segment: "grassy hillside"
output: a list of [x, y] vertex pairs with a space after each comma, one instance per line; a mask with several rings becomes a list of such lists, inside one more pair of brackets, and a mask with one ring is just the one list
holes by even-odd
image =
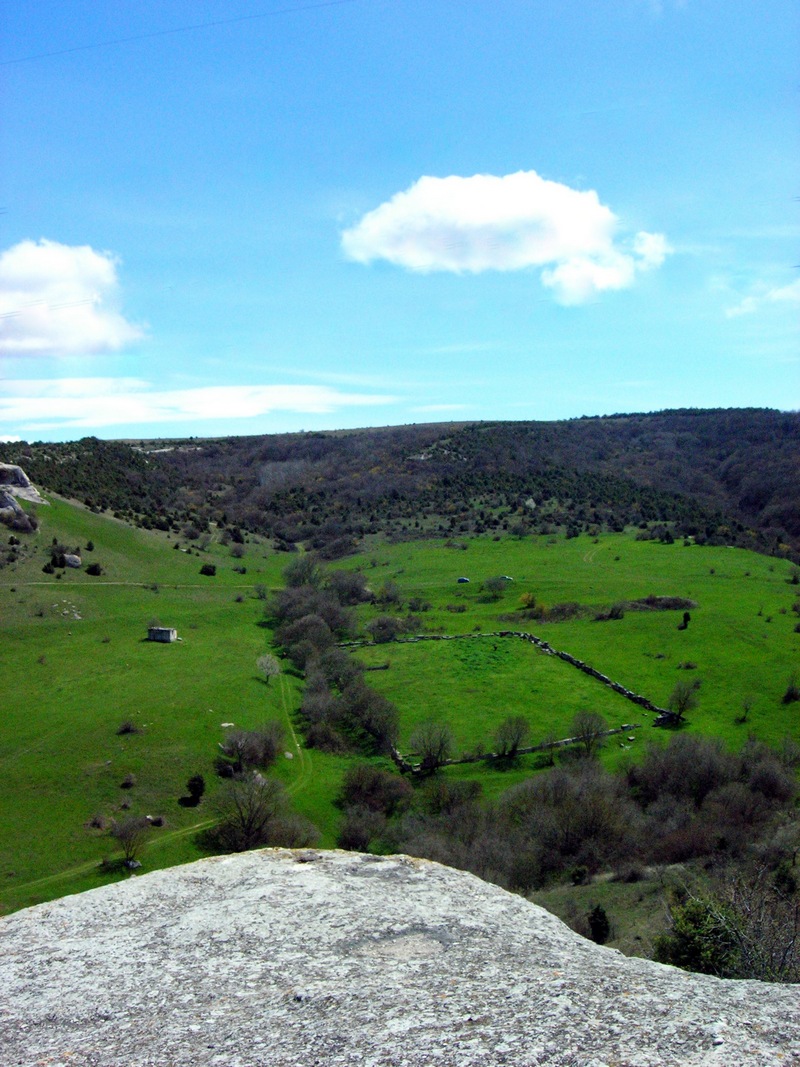
[[[444, 542], [381, 547], [359, 564], [376, 587], [386, 580], [396, 583], [405, 601], [418, 595], [433, 605], [424, 616], [426, 628], [453, 633], [514, 628], [532, 632], [663, 706], [679, 677], [701, 678], [699, 707], [692, 715], [692, 727], [737, 745], [749, 729], [775, 744], [789, 731], [800, 740], [800, 716], [780, 703], [791, 675], [800, 667], [795, 592], [789, 564], [742, 550], [639, 542], [627, 534], [585, 538], [476, 539], [464, 542], [466, 550], [449, 549]], [[477, 744], [486, 736], [478, 708], [492, 699], [531, 716], [533, 737], [564, 728], [578, 707], [593, 707], [612, 721], [642, 721], [641, 710], [562, 663], [536, 654], [528, 646], [493, 642], [464, 646], [460, 644], [392, 646], [389, 653], [378, 647], [364, 654], [373, 661], [391, 658], [391, 671], [371, 675], [372, 684], [382, 689], [412, 718], [425, 714], [426, 703], [447, 714], [465, 746]], [[678, 630], [683, 611], [626, 611], [619, 621], [596, 622], [593, 615], [613, 604], [652, 595], [686, 598], [695, 602], [687, 630]], [[555, 623], [524, 618], [519, 610], [525, 593], [547, 608], [572, 601], [589, 608], [584, 617]], [[497, 602], [488, 599], [480, 587], [483, 580], [502, 573], [514, 578]], [[746, 724], [736, 723], [746, 699], [752, 705]], [[466, 606], [465, 614], [448, 611], [447, 606]], [[470, 584], [457, 584], [458, 576], [470, 577]]]
[[[53, 498], [51, 508], [40, 508], [42, 523], [29, 558], [2, 571], [2, 632], [6, 685], [0, 746], [3, 810], [12, 813], [0, 827], [2, 905], [7, 909], [103, 881], [95, 871], [99, 858], [115, 851], [106, 833], [85, 828], [93, 816], [120, 817], [120, 804], [128, 801], [131, 812], [165, 816], [165, 828], [151, 836], [152, 865], [165, 865], [198, 857], [191, 835], [204, 810], [180, 808], [177, 803], [191, 774], [204, 772], [211, 788], [215, 784], [209, 769], [226, 721], [253, 727], [266, 717], [289, 715], [296, 701], [296, 680], [284, 679], [268, 688], [257, 675], [255, 662], [270, 636], [257, 626], [264, 606], [254, 593], [254, 584], [275, 582], [280, 568], [255, 545], [244, 561], [233, 561], [221, 547], [200, 557], [175, 550], [163, 534], [134, 529]], [[60, 579], [42, 573], [52, 536], [72, 548], [94, 542], [95, 550], [82, 556], [103, 565], [100, 578], [68, 568]], [[182, 641], [170, 646], [145, 641], [148, 622], [156, 619], [177, 629]], [[198, 574], [205, 558], [215, 559], [219, 570], [214, 578]], [[116, 731], [125, 720], [134, 723], [139, 732], [119, 736]], [[135, 787], [123, 791], [119, 785], [129, 773], [136, 777]], [[234, 573], [231, 562], [249, 564], [247, 577]]]
[[[256, 657], [270, 646], [271, 632], [263, 626], [265, 590], [278, 586], [288, 557], [253, 536], [235, 556], [214, 531], [204, 551], [172, 533], [136, 528], [56, 498], [39, 510], [40, 531], [21, 538], [20, 558], [0, 571], [0, 616], [5, 688], [0, 734], [0, 800], [7, 815], [0, 827], [0, 908], [7, 911], [121, 877], [98, 869], [101, 858], [115, 854], [115, 843], [101, 826], [130, 813], [164, 817], [164, 827], [151, 830], [143, 861], [145, 871], [199, 857], [195, 834], [207, 822], [216, 787], [212, 764], [228, 723], [249, 728], [276, 716], [287, 725], [286, 752], [275, 765], [298, 810], [321, 828], [323, 845], [334, 845], [341, 815], [333, 803], [351, 758], [304, 750], [292, 730], [302, 682], [288, 670], [267, 686], [256, 670]], [[734, 747], [751, 731], [776, 743], [788, 732], [800, 741], [800, 705], [780, 703], [800, 650], [790, 564], [741, 550], [636, 541], [631, 533], [586, 537], [471, 538], [455, 549], [442, 540], [398, 545], [379, 544], [339, 565], [363, 570], [374, 590], [394, 582], [403, 606], [389, 609], [404, 616], [413, 597], [431, 605], [420, 615], [426, 631], [455, 634], [511, 629], [529, 629], [659, 703], [665, 701], [687, 661], [697, 664], [690, 676], [701, 678], [700, 702], [686, 729], [721, 736]], [[390, 663], [389, 669], [369, 673], [369, 683], [394, 700], [401, 712], [401, 748], [419, 721], [434, 718], [451, 724], [459, 751], [485, 748], [498, 722], [511, 713], [528, 716], [534, 741], [549, 734], [563, 735], [577, 709], [599, 710], [611, 724], [643, 722], [633, 741], [610, 742], [603, 757], [611, 764], [634, 757], [648, 739], [664, 737], [649, 725], [652, 717], [561, 661], [543, 656], [521, 641], [485, 639], [372, 646], [356, 653], [369, 665]], [[627, 612], [618, 621], [594, 622], [595, 610], [651, 594], [678, 596], [696, 601], [688, 630], [678, 630], [682, 612]], [[537, 769], [540, 759], [530, 755], [506, 772], [479, 764], [446, 770], [454, 778], [478, 776], [488, 797]], [[67, 568], [60, 577], [43, 573], [53, 539], [102, 567], [100, 577]], [[519, 618], [524, 593], [548, 608], [571, 600], [585, 606], [585, 616], [561, 622]], [[179, 806], [189, 775], [204, 774], [209, 791], [197, 809]], [[182, 640], [169, 646], [145, 642], [147, 624], [154, 620], [177, 629]], [[482, 587], [482, 581], [502, 573], [513, 578], [496, 601]], [[388, 609], [370, 605], [359, 609], [362, 623]], [[751, 705], [747, 724], [737, 723], [745, 699]], [[207, 562], [218, 568], [213, 578], [199, 574]], [[127, 720], [138, 732], [117, 734]], [[130, 774], [136, 781], [130, 789], [120, 787]]]

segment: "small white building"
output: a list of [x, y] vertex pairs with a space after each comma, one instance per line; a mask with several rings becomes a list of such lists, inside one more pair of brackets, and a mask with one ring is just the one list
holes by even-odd
[[174, 628], [155, 626], [148, 627], [148, 640], [166, 643], [170, 643], [178, 640], [177, 630]]

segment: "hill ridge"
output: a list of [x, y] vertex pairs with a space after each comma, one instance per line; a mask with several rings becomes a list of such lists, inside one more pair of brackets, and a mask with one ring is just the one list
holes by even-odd
[[547, 422], [459, 422], [255, 437], [104, 442], [92, 437], [68, 444], [0, 444], [0, 460], [21, 464], [39, 485], [146, 526], [167, 529], [213, 524], [267, 534], [287, 548], [300, 541], [332, 558], [346, 554], [367, 535], [379, 532], [402, 538], [565, 528], [572, 533], [634, 525], [650, 528], [668, 525], [676, 534], [783, 555], [800, 550], [800, 414], [763, 409], [682, 409], [642, 415], [617, 415]]

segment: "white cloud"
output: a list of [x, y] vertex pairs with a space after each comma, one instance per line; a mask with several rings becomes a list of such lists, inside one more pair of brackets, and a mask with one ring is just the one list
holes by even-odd
[[764, 285], [759, 286], [755, 292], [743, 298], [738, 305], [727, 308], [725, 313], [727, 318], [732, 318], [757, 312], [766, 304], [774, 303], [781, 304], [800, 304], [800, 279], [785, 286], [768, 288]]
[[211, 386], [183, 389], [157, 390], [150, 383], [137, 379], [73, 378], [48, 381], [37, 380], [2, 382], [4, 396], [0, 397], [0, 423], [19, 425], [27, 431], [56, 428], [96, 428], [123, 425], [141, 425], [199, 420], [252, 418], [280, 411], [308, 414], [325, 414], [345, 407], [382, 405], [393, 402], [396, 397], [342, 392], [326, 386], [308, 385]]
[[342, 233], [342, 249], [350, 259], [366, 264], [382, 259], [414, 271], [482, 272], [487, 270], [510, 271], [534, 267], [542, 268], [542, 280], [561, 304], [581, 304], [604, 290], [630, 287], [638, 272], [659, 267], [670, 250], [664, 235], [639, 232], [629, 242], [616, 243], [619, 220], [593, 190], [579, 190], [543, 178], [532, 170], [503, 176], [486, 175], [437, 177], [423, 176], [408, 189], [366, 214], [356, 225]]
[[0, 434], [0, 443], [14, 443], [19, 442], [22, 440], [20, 436], [16, 435], [6, 435]]
[[800, 278], [794, 282], [782, 287], [772, 289], [767, 293], [766, 300], [774, 302], [800, 303]]
[[142, 336], [142, 330], [125, 319], [117, 308], [118, 294], [117, 262], [111, 254], [96, 251], [88, 246], [70, 246], [44, 239], [37, 242], [27, 239], [0, 253], [0, 350], [4, 355], [33, 356], [89, 355], [116, 351]]
[[652, 269], [660, 267], [663, 263], [666, 257], [672, 250], [663, 234], [654, 234], [641, 231], [636, 234], [633, 243], [633, 250], [639, 258], [638, 269]]

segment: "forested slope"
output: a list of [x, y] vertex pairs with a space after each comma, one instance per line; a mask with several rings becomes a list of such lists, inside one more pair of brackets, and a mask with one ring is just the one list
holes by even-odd
[[0, 444], [0, 460], [21, 464], [36, 484], [148, 526], [204, 529], [209, 522], [267, 533], [285, 548], [302, 541], [332, 557], [346, 553], [364, 536], [379, 532], [395, 537], [454, 536], [468, 533], [543, 532], [556, 527], [575, 532], [593, 527], [616, 529], [628, 524], [666, 525], [670, 535], [689, 535], [715, 543], [733, 543], [784, 554], [800, 547], [800, 414], [756, 409], [672, 411], [548, 422], [435, 424], [348, 431], [173, 441], [104, 442], [91, 438], [68, 444]]

